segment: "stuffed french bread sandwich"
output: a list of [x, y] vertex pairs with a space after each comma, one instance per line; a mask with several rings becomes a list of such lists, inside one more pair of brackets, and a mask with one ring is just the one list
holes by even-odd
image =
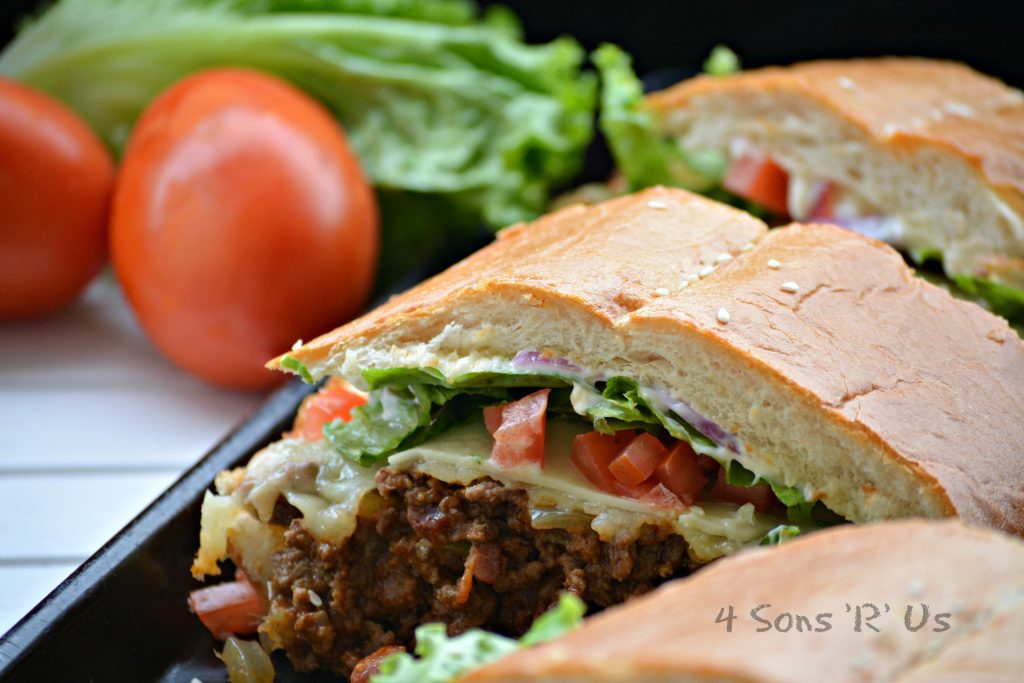
[[680, 190], [654, 188], [597, 205], [572, 207], [502, 232], [493, 244], [370, 313], [277, 359], [270, 364], [327, 383], [301, 406], [294, 430], [256, 455], [246, 468], [222, 473], [203, 504], [201, 539], [193, 571], [197, 578], [220, 573], [218, 562], [230, 558], [266, 596], [260, 632], [266, 645], [285, 650], [298, 669], [325, 668], [347, 676], [363, 658], [386, 646], [409, 646], [416, 625], [440, 620], [455, 634], [475, 626], [516, 636], [567, 590], [595, 611], [625, 601], [717, 558], [839, 524], [907, 517], [951, 517], [1021, 535], [1024, 528], [1024, 345], [1005, 321], [914, 276], [891, 247], [834, 226], [796, 224], [775, 230], [744, 212]]
[[[978, 297], [1003, 314], [1024, 321], [1024, 94], [961, 64], [927, 59], [891, 58], [807, 62], [786, 67], [756, 69], [722, 77], [703, 75], [649, 96], [643, 106], [658, 134], [678, 147], [681, 161], [674, 166], [677, 182], [706, 191], [717, 186], [750, 201], [777, 219], [836, 223], [898, 247], [917, 262], [936, 261], [960, 289]], [[625, 162], [626, 170], [636, 163], [636, 154]]]

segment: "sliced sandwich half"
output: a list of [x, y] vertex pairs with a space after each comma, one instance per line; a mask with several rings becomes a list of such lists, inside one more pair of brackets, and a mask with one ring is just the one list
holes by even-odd
[[269, 608], [260, 628], [270, 646], [285, 649], [299, 669], [328, 668], [346, 674], [364, 657], [384, 646], [408, 645], [418, 624], [442, 620], [454, 634], [475, 626], [515, 635], [568, 590], [596, 609], [614, 605], [718, 557], [834, 524], [914, 516], [960, 518], [1020, 534], [1024, 527], [1024, 346], [1006, 322], [913, 276], [892, 248], [835, 226], [795, 225], [773, 231], [745, 212], [678, 190], [657, 188], [590, 207], [576, 206], [503, 232], [494, 244], [356, 321], [290, 352], [270, 365], [329, 382], [302, 407], [295, 431], [255, 456], [247, 468], [222, 474], [204, 504], [201, 546], [193, 571], [198, 576], [219, 573], [217, 562], [230, 557], [266, 595]]
[[[912, 58], [887, 58], [812, 62], [748, 71], [724, 77], [704, 75], [651, 95], [635, 116], [645, 117], [656, 135], [664, 139], [676, 161], [657, 179], [715, 193], [722, 189], [746, 199], [776, 219], [834, 223], [897, 246], [919, 263], [935, 259], [963, 291], [979, 296], [1004, 315], [1024, 321], [1024, 94], [958, 63]], [[629, 141], [621, 120], [608, 131], [622, 167], [635, 183], [645, 183], [651, 157]], [[625, 57], [611, 50], [603, 54], [607, 76], [624, 78]], [[611, 108], [605, 117], [622, 116]]]

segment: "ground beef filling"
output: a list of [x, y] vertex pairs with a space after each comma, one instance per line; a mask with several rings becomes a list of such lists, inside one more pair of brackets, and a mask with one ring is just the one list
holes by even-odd
[[539, 530], [532, 528], [526, 493], [487, 479], [466, 486], [447, 484], [426, 475], [383, 468], [376, 476], [383, 502], [372, 520], [360, 518], [355, 534], [342, 546], [317, 541], [294, 519], [285, 535], [286, 547], [275, 555], [270, 610], [263, 628], [275, 643], [284, 647], [297, 670], [329, 669], [347, 677], [360, 660], [385, 646], [411, 646], [416, 625], [434, 621], [445, 622], [453, 635], [474, 627], [519, 636], [539, 614], [554, 604], [561, 590], [576, 593], [593, 609], [606, 607], [645, 592], [668, 579], [688, 573], [690, 565], [684, 541], [669, 530], [645, 526], [636, 541], [620, 544], [602, 542], [594, 531]]

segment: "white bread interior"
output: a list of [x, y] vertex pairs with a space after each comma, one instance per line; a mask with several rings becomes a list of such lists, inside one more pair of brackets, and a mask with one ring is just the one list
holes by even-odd
[[[665, 133], [678, 138], [687, 149], [728, 151], [733, 140], [742, 139], [768, 154], [794, 176], [829, 181], [852, 192], [883, 215], [900, 217], [905, 229], [900, 245], [911, 253], [940, 248], [947, 274], [990, 277], [1024, 287], [1024, 130], [1024, 101], [1017, 92], [961, 66], [923, 60], [857, 60], [850, 62], [826, 62], [750, 72], [740, 78], [684, 83], [651, 100], [661, 117]], [[998, 182], [986, 173], [986, 156], [1002, 155], [991, 162], [1007, 168], [1015, 183]], [[1003, 134], [1004, 143], [998, 153], [978, 132], [987, 125]], [[895, 88], [903, 78], [905, 87]]]

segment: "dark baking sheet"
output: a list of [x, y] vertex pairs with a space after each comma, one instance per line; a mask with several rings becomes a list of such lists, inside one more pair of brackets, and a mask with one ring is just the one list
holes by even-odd
[[195, 550], [201, 497], [219, 471], [244, 462], [248, 456], [288, 428], [290, 416], [311, 387], [292, 380], [265, 400], [242, 424], [64, 582], [0, 641], [0, 679], [9, 682], [41, 683], [48, 681], [189, 681], [196, 676], [205, 683], [227, 680], [225, 669], [213, 655], [214, 641], [188, 609], [184, 600], [194, 587], [187, 568]]
[[[266, 399], [243, 423], [62, 584], [0, 640], [0, 679], [6, 682], [83, 681], [226, 681], [226, 672], [213, 653], [217, 644], [185, 606], [188, 592], [196, 587], [187, 571], [198, 540], [200, 501], [218, 471], [244, 463], [251, 454], [287, 430], [295, 409], [312, 388], [294, 379]], [[696, 64], [719, 41], [733, 46], [750, 66], [808, 58], [890, 54], [916, 54], [960, 59], [1019, 86], [1024, 82], [1024, 45], [1017, 34], [1024, 21], [1024, 5], [1010, 10], [1005, 3], [973, 2], [968, 10], [959, 2], [851, 3], [791, 2], [663, 2], [655, 0], [630, 3], [625, 18], [622, 3], [591, 0], [505, 0], [521, 16], [531, 40], [548, 40], [562, 33], [573, 33], [590, 49], [605, 39], [621, 43], [635, 55], [638, 69], [650, 74], [646, 85], [659, 88], [697, 70], [664, 68], [672, 64]], [[483, 235], [453, 246], [395, 289], [401, 289], [481, 245], [487, 236]], [[600, 139], [591, 148], [582, 180], [605, 178], [611, 163]], [[325, 675], [295, 675], [282, 656], [274, 657], [279, 681], [333, 680]], [[1, 30], [9, 30], [13, 18], [35, 3], [11, 2], [0, 7]]]

